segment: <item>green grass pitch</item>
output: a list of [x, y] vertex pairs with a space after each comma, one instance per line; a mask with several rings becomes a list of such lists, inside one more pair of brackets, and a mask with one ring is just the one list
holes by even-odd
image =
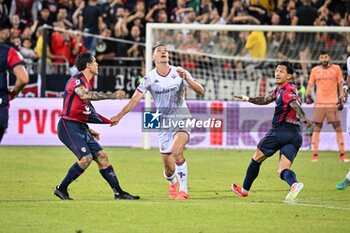
[[115, 201], [111, 190], [99, 173], [96, 165], [92, 164], [79, 179], [70, 185], [70, 195], [76, 200], [72, 201], [61, 201], [53, 195], [54, 186], [59, 183], [71, 165], [77, 160], [65, 147], [9, 147], [1, 146], [0, 154], [0, 232], [96, 232], [100, 233], [115, 232], [179, 232], [183, 233], [242, 232], [318, 232], [350, 232], [350, 189], [339, 191], [335, 189], [335, 184], [344, 177], [349, 168], [350, 164], [339, 163], [337, 152], [321, 152], [319, 162], [315, 163], [310, 162], [311, 152], [300, 152], [293, 167], [299, 180], [305, 185], [296, 204], [292, 205], [282, 202], [289, 189], [288, 185], [277, 176], [277, 155], [265, 161], [261, 168], [259, 176], [255, 182], [248, 198], [239, 198], [230, 191], [230, 184], [234, 181], [242, 184], [246, 169], [253, 152], [236, 150], [197, 150], [189, 149], [185, 151], [189, 169], [189, 188], [190, 199], [183, 201], [167, 200], [167, 183], [163, 177], [161, 159], [157, 149], [146, 151], [141, 149], [119, 148], [105, 148], [116, 171], [123, 188], [130, 193], [140, 195], [142, 199], [138, 201]]

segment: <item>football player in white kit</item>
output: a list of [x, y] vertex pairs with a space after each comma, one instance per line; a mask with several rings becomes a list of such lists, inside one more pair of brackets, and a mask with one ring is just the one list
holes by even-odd
[[[343, 103], [346, 104], [346, 102], [348, 95], [348, 91], [350, 84], [350, 55], [347, 59], [347, 77], [345, 85], [343, 87], [343, 95], [341, 98], [343, 99]], [[349, 170], [344, 179], [336, 184], [336, 188], [339, 190], [343, 190], [350, 186], [350, 170]], [[347, 130], [349, 134], [350, 132], [349, 126], [350, 122], [350, 119], [348, 119], [348, 123]], [[350, 111], [348, 109], [348, 115]]]
[[[111, 118], [115, 126], [125, 114], [133, 110], [136, 105], [142, 98], [144, 94], [149, 90], [158, 110], [162, 113], [164, 119], [164, 113], [169, 116], [168, 119], [172, 119], [171, 116], [178, 115], [186, 116], [183, 120], [191, 116], [184, 98], [184, 84], [199, 94], [204, 94], [204, 88], [197, 82], [193, 78], [189, 72], [180, 67], [174, 67], [169, 64], [169, 54], [164, 45], [157, 45], [154, 49], [152, 58], [155, 64], [155, 68], [146, 75], [143, 80], [126, 106], [115, 116]], [[160, 151], [164, 165], [164, 176], [169, 182], [169, 198], [181, 200], [189, 198], [187, 184], [188, 171], [187, 164], [183, 151], [190, 137], [190, 128], [171, 127], [171, 129], [161, 130], [158, 135], [159, 145]], [[178, 184], [180, 184], [179, 191], [177, 191]]]

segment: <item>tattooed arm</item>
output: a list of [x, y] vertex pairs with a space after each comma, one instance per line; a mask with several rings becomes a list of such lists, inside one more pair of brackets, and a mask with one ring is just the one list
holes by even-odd
[[303, 123], [305, 123], [307, 127], [308, 128], [312, 126], [312, 122], [306, 117], [305, 113], [299, 104], [296, 100], [294, 100], [289, 103], [289, 104], [296, 112], [298, 116], [299, 116]]
[[75, 89], [75, 93], [83, 100], [94, 101], [98, 100], [111, 99], [123, 99], [125, 96], [125, 92], [123, 91], [117, 91], [112, 93], [94, 92], [89, 91], [83, 87], [79, 87]]
[[271, 93], [266, 96], [256, 97], [249, 97], [244, 95], [234, 96], [235, 99], [242, 101], [250, 102], [257, 105], [266, 105], [274, 101], [275, 100], [275, 96]]

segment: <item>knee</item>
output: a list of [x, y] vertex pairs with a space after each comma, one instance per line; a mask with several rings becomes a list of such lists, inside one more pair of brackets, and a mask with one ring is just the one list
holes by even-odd
[[341, 132], [340, 122], [333, 122], [332, 125], [335, 130]]
[[175, 161], [182, 160], [183, 156], [183, 152], [182, 150], [177, 148], [178, 149], [174, 149], [172, 152], [172, 155], [175, 159]]
[[103, 160], [109, 159], [108, 158], [108, 157], [106, 153], [102, 151], [98, 154], [98, 159]]
[[86, 169], [91, 163], [91, 162], [93, 159], [91, 154], [90, 154], [86, 156], [85, 156], [80, 159], [78, 163], [79, 165], [82, 169]]
[[323, 126], [323, 123], [315, 123], [314, 126], [314, 131], [318, 132], [319, 131], [320, 131]]
[[262, 163], [268, 158], [262, 153], [264, 152], [261, 152], [258, 148], [257, 150], [254, 154], [252, 159], [256, 162], [261, 164]]
[[97, 162], [103, 165], [107, 165], [108, 163], [108, 155], [104, 152], [102, 151], [98, 153], [96, 157], [97, 157]]

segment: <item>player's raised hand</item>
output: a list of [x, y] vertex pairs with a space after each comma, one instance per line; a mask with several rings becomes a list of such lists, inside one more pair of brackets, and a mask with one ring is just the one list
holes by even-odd
[[119, 90], [115, 92], [116, 98], [116, 99], [120, 99], [120, 100], [125, 98], [125, 92], [120, 90]]
[[187, 75], [184, 69], [180, 67], [177, 67], [176, 70], [180, 77], [184, 79], [185, 81], [187, 79]]
[[246, 102], [249, 101], [249, 97], [245, 95], [234, 95], [234, 99], [240, 101]]
[[99, 133], [96, 131], [90, 128], [89, 127], [89, 131], [94, 138], [98, 141], [100, 140], [100, 133]]

